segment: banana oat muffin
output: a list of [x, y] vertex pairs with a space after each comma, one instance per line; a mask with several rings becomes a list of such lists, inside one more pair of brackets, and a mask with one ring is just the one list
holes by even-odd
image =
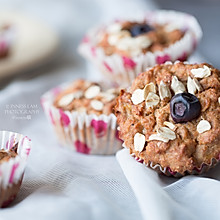
[[117, 125], [117, 121], [116, 117], [113, 113], [113, 109], [116, 103], [116, 98], [119, 93], [119, 89], [111, 88], [107, 88], [103, 83], [99, 83], [82, 80], [77, 80], [72, 83], [66, 85], [62, 85], [50, 90], [43, 95], [41, 99], [45, 113], [53, 127], [61, 145], [65, 147], [84, 154], [95, 154], [106, 155], [115, 154], [117, 150], [121, 149], [121, 141], [118, 137]]
[[125, 146], [130, 149], [130, 154], [134, 155], [139, 161], [143, 161], [146, 165], [159, 170], [168, 175], [178, 176], [187, 174], [200, 173], [214, 165], [220, 158], [220, 76], [220, 72], [212, 66], [206, 63], [198, 64], [185, 64], [180, 62], [174, 64], [168, 63], [156, 66], [139, 75], [134, 81], [129, 91], [122, 90], [120, 95], [117, 100], [117, 104], [115, 108], [118, 122], [120, 129], [120, 137], [124, 142]]

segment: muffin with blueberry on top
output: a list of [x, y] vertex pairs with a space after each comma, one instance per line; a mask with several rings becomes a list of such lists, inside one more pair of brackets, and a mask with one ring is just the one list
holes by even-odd
[[86, 35], [79, 47], [79, 52], [85, 57], [92, 61], [99, 69], [103, 76], [108, 77], [113, 84], [122, 85], [129, 85], [139, 72], [145, 71], [146, 68], [169, 61], [179, 60], [184, 61], [194, 50], [202, 35], [200, 27], [195, 18], [189, 15], [183, 13], [171, 11], [156, 11], [154, 12], [150, 12], [140, 19], [132, 19], [118, 20], [106, 25], [93, 30]]
[[180, 63], [158, 65], [139, 75], [134, 81], [129, 91], [123, 90], [117, 100], [117, 104], [115, 108], [120, 130], [120, 138], [124, 141], [124, 145], [129, 149], [131, 154], [148, 166], [166, 174], [166, 175], [181, 176], [188, 174], [201, 173], [213, 166], [220, 160], [220, 72], [212, 66], [206, 63], [196, 64], [186, 64], [179, 62]]

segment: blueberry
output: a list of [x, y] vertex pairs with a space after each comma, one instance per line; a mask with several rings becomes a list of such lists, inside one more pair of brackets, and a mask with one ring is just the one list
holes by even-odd
[[143, 34], [147, 33], [148, 32], [153, 30], [154, 29], [150, 26], [146, 24], [137, 24], [133, 26], [132, 26], [130, 30], [130, 32], [132, 36], [133, 37]]
[[201, 112], [201, 105], [197, 97], [189, 93], [179, 93], [172, 97], [170, 104], [170, 108], [171, 116], [176, 123], [179, 123], [191, 121], [199, 116]]

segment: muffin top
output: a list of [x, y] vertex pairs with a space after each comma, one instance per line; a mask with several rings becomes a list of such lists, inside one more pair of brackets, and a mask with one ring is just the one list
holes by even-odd
[[180, 63], [170, 64], [158, 65], [139, 75], [134, 81], [129, 91], [122, 90], [120, 95], [117, 100], [117, 104], [115, 108], [116, 114], [120, 128], [120, 138], [125, 142], [125, 146], [129, 148], [131, 154], [133, 153], [147, 164], [151, 162], [154, 164], [158, 164], [163, 168], [169, 168], [173, 172], [177, 172], [183, 174], [187, 171], [191, 172], [195, 168], [200, 169], [203, 163], [210, 164], [213, 157], [219, 160], [220, 148], [220, 71], [206, 63], [198, 64], [186, 64], [179, 62]]
[[17, 143], [16, 145], [11, 148], [12, 149], [5, 151], [7, 150], [1, 149], [0, 152], [0, 164], [7, 161], [11, 158], [13, 158], [17, 156], [18, 155], [17, 152], [17, 146], [18, 148]]
[[93, 82], [91, 82], [83, 80], [77, 80], [73, 82], [71, 86], [59, 93], [54, 102], [54, 106], [61, 109], [65, 111], [74, 111], [82, 113], [101, 115], [102, 114], [108, 115], [112, 113], [113, 112], [113, 108], [116, 103], [116, 99], [115, 99], [119, 93], [119, 90], [114, 88], [106, 90], [103, 85]]
[[99, 35], [98, 38], [97, 46], [102, 47], [106, 55], [111, 55], [115, 53], [126, 56], [136, 56], [143, 53], [149, 52], [161, 51], [182, 38], [184, 35], [184, 31], [179, 29], [181, 28], [178, 25], [173, 23], [162, 25], [151, 23], [145, 20], [145, 21], [140, 22], [122, 21], [118, 21], [113, 23], [102, 30]]

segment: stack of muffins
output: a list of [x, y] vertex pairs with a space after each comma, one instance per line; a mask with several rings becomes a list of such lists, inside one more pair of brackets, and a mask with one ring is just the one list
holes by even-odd
[[220, 108], [220, 72], [207, 63], [197, 64], [189, 64], [184, 62], [195, 49], [202, 35], [201, 29], [195, 18], [183, 13], [171, 11], [157, 11], [148, 13], [140, 19], [132, 20], [117, 20], [109, 24], [93, 29], [86, 34], [79, 47], [79, 52], [96, 66], [99, 71], [101, 82], [92, 82], [84, 80], [77, 80], [71, 84], [63, 85], [51, 90], [42, 96], [42, 102], [46, 115], [53, 126], [61, 144], [76, 151], [87, 154], [113, 154], [123, 146], [129, 149], [131, 155], [148, 166], [160, 172], [177, 177], [189, 174], [199, 174], [213, 166], [220, 160], [220, 130], [219, 126], [220, 120], [219, 114]]

